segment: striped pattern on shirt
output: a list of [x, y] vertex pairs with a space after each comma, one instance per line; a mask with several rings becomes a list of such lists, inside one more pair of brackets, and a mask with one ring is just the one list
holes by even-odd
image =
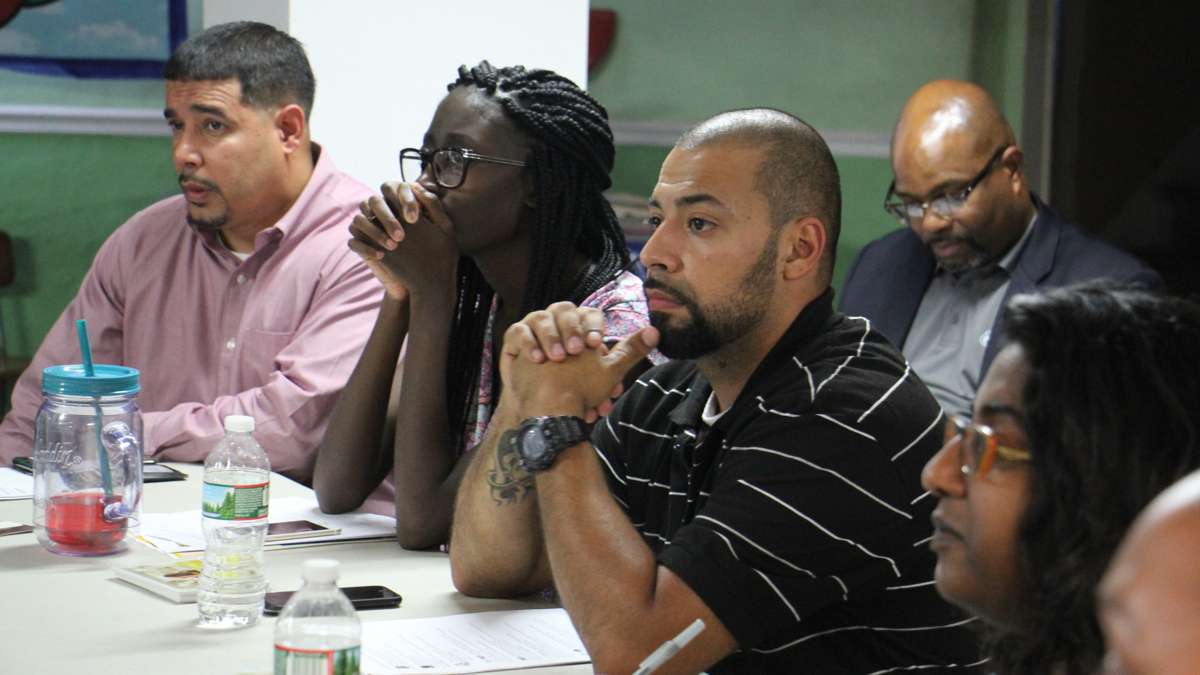
[[649, 370], [596, 428], [592, 438], [614, 496], [658, 558], [696, 592], [737, 639], [741, 650], [713, 667], [712, 672], [881, 673], [907, 671], [965, 673], [981, 664], [968, 618], [939, 598], [932, 583], [934, 559], [927, 546], [934, 500], [920, 488], [919, 472], [941, 443], [942, 410], [904, 360], [864, 319], [834, 314], [829, 291], [805, 309], [751, 377], [733, 406], [709, 429], [700, 416], [712, 389], [691, 361], [672, 362]]

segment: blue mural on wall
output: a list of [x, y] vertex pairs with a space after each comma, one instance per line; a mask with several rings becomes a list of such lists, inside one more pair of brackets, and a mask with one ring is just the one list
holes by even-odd
[[185, 0], [0, 0], [0, 67], [33, 74], [83, 78], [160, 78], [166, 59], [187, 36], [187, 5]]

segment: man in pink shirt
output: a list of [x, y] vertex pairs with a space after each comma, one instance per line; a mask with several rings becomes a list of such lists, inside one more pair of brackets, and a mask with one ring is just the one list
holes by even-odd
[[268, 452], [273, 469], [303, 482], [310, 480], [314, 453], [329, 414], [369, 335], [382, 294], [370, 271], [346, 245], [348, 221], [371, 191], [334, 167], [327, 153], [310, 140], [309, 123], [315, 81], [301, 44], [268, 25], [246, 22], [215, 26], [183, 43], [167, 63], [165, 117], [172, 131], [174, 163], [183, 195], [162, 200], [133, 216], [102, 245], [78, 293], [49, 332], [12, 394], [12, 409], [0, 426], [0, 461], [32, 453], [34, 421], [41, 399], [41, 371], [48, 365], [81, 362], [73, 326], [76, 319], [88, 320], [95, 362], [129, 365], [141, 371], [145, 453], [160, 459], [201, 462], [223, 434], [222, 419], [229, 414], [251, 415], [257, 422], [255, 436]]

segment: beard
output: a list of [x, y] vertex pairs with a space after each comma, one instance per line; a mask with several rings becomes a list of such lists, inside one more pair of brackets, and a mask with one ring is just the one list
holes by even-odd
[[965, 253], [955, 258], [949, 259], [934, 256], [939, 266], [944, 270], [953, 274], [957, 274], [982, 268], [991, 263], [995, 258], [985, 246], [970, 234], [961, 235], [951, 234], [944, 234], [931, 237], [923, 241], [931, 252], [935, 244], [942, 243], [957, 243], [965, 246]]
[[[229, 215], [227, 203], [225, 210], [209, 218], [200, 218], [193, 215], [191, 211], [191, 204], [188, 204], [186, 219], [189, 224], [198, 231], [218, 231], [228, 223]], [[181, 186], [184, 181], [201, 184], [211, 191], [211, 195], [220, 197], [224, 203], [224, 196], [214, 182], [190, 176], [180, 175], [178, 179]]]
[[754, 264], [739, 281], [731, 294], [717, 303], [703, 308], [695, 297], [680, 289], [669, 286], [649, 275], [643, 285], [646, 290], [657, 289], [688, 310], [687, 317], [672, 323], [672, 316], [662, 312], [650, 312], [650, 323], [661, 332], [657, 350], [670, 359], [695, 359], [712, 353], [745, 335], [756, 327], [766, 315], [770, 305], [770, 292], [777, 267], [775, 258], [778, 238], [777, 231], [768, 241]]
[[226, 225], [229, 219], [227, 212], [214, 217], [205, 219], [192, 216], [190, 212], [186, 216], [187, 222], [198, 231], [219, 231]]

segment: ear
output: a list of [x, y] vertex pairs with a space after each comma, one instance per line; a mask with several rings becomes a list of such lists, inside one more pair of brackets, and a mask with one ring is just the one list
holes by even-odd
[[1007, 150], [1002, 157], [1001, 162], [1003, 167], [1008, 170], [1010, 185], [1014, 193], [1019, 193], [1024, 183], [1024, 155], [1020, 148], [1014, 145]]
[[285, 153], [290, 154], [305, 146], [306, 128], [307, 123], [303, 109], [298, 104], [289, 104], [275, 111], [274, 119], [275, 127]]
[[820, 219], [814, 216], [809, 216], [796, 219], [783, 225], [783, 230], [780, 234], [780, 251], [782, 272], [785, 280], [791, 281], [813, 276], [819, 270], [822, 256], [826, 247], [826, 229]]

